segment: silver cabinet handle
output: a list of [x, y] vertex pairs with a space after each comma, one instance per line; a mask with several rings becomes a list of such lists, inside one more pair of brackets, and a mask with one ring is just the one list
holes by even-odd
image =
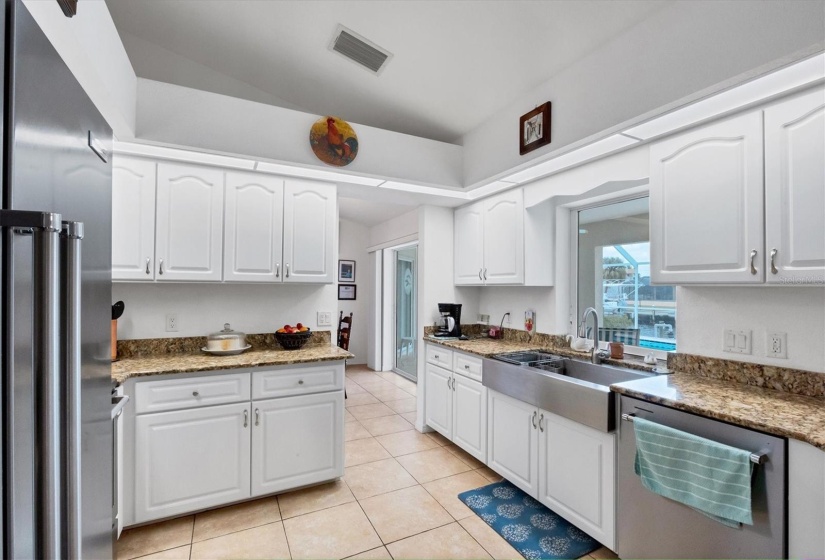
[[275, 277], [278, 278], [280, 277], [280, 263], [276, 263], [276, 272]]
[[447, 384], [449, 390], [451, 387], [451, 379], [449, 376], [447, 379]]
[[778, 270], [775, 265], [775, 259], [778, 252], [776, 248], [773, 248], [770, 253], [770, 265], [771, 273], [774, 274], [778, 274]]
[[299, 386], [300, 385], [303, 385], [304, 383], [304, 382], [302, 379], [298, 381]]
[[480, 268], [479, 271], [478, 276], [480, 281], [483, 280], [482, 274], [483, 268]]
[[452, 381], [452, 390], [455, 391], [455, 379], [453, 376]]
[[434, 355], [434, 359], [439, 360], [439, 355]]
[[259, 426], [260, 424], [260, 413], [259, 409], [256, 408], [255, 411], [255, 426]]
[[484, 281], [487, 281], [487, 269], [485, 268], [484, 267], [483, 276]]
[[159, 259], [159, 274], [162, 275], [164, 274], [163, 265], [163, 258]]
[[286, 263], [285, 268], [286, 266], [286, 275], [285, 273], [286, 278], [289, 278], [290, 276], [290, 267], [289, 263]]
[[248, 410], [244, 410], [244, 422], [243, 426], [244, 428], [248, 427]]
[[195, 397], [198, 397], [199, 396], [199, 392], [197, 391], [193, 391], [192, 395]]
[[544, 432], [543, 421], [544, 421], [544, 417], [543, 413], [542, 413], [539, 420], [538, 425], [541, 432]]
[[536, 427], [537, 429], [536, 419], [538, 412], [536, 411], [534, 411], [532, 418], [532, 424], [535, 430]]
[[468, 365], [466, 365], [464, 366], [465, 370], [469, 370], [470, 368], [470, 366]]
[[750, 271], [752, 275], [756, 275], [757, 274], [757, 270], [755, 266], [755, 259], [757, 255], [757, 250], [752, 250], [750, 253]]
[[146, 259], [145, 272], [145, 274], [149, 275], [150, 273], [150, 260], [151, 260], [148, 256]]

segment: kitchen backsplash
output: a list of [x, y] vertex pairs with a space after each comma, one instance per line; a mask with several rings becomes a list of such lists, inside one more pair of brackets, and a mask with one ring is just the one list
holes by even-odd
[[[206, 345], [207, 339], [206, 335], [197, 337], [164, 338], [119, 340], [117, 344], [117, 355], [118, 359], [138, 357], [144, 357], [152, 355], [191, 353], [198, 353]], [[246, 340], [254, 349], [271, 348], [280, 348], [273, 333], [264, 333], [262, 334], [246, 334]], [[313, 331], [307, 345], [331, 345], [331, 331]]]

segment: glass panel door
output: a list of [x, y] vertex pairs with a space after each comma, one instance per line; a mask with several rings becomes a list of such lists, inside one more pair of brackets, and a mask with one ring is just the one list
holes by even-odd
[[417, 247], [413, 246], [395, 250], [395, 368], [397, 372], [415, 381], [417, 374], [416, 314], [417, 304]]

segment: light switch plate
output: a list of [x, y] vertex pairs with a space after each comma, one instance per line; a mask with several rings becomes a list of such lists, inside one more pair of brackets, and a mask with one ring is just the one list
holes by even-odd
[[724, 333], [723, 344], [723, 351], [733, 353], [744, 354], [748, 355], [752, 353], [752, 330], [725, 329]]
[[326, 312], [318, 311], [317, 314], [317, 323], [318, 327], [325, 327], [323, 326], [331, 327], [331, 316], [332, 316], [331, 312]]

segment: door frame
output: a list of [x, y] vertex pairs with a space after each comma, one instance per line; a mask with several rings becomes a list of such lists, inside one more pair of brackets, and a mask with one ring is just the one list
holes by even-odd
[[[392, 371], [413, 381], [417, 381], [417, 375], [411, 376], [395, 367], [396, 351], [395, 346], [396, 326], [395, 289], [395, 252], [406, 248], [419, 246], [419, 242], [416, 240], [381, 249], [375, 253], [382, 255], [380, 259], [376, 259], [376, 268], [380, 267], [375, 276], [381, 279], [381, 289], [376, 289], [376, 298], [380, 306], [380, 328], [376, 328], [376, 347], [381, 348], [380, 371]], [[420, 281], [419, 266], [415, 266], [414, 299], [417, 307], [413, 309], [418, 323], [417, 309], [418, 293], [418, 286]], [[416, 353], [418, 349], [416, 344]]]

